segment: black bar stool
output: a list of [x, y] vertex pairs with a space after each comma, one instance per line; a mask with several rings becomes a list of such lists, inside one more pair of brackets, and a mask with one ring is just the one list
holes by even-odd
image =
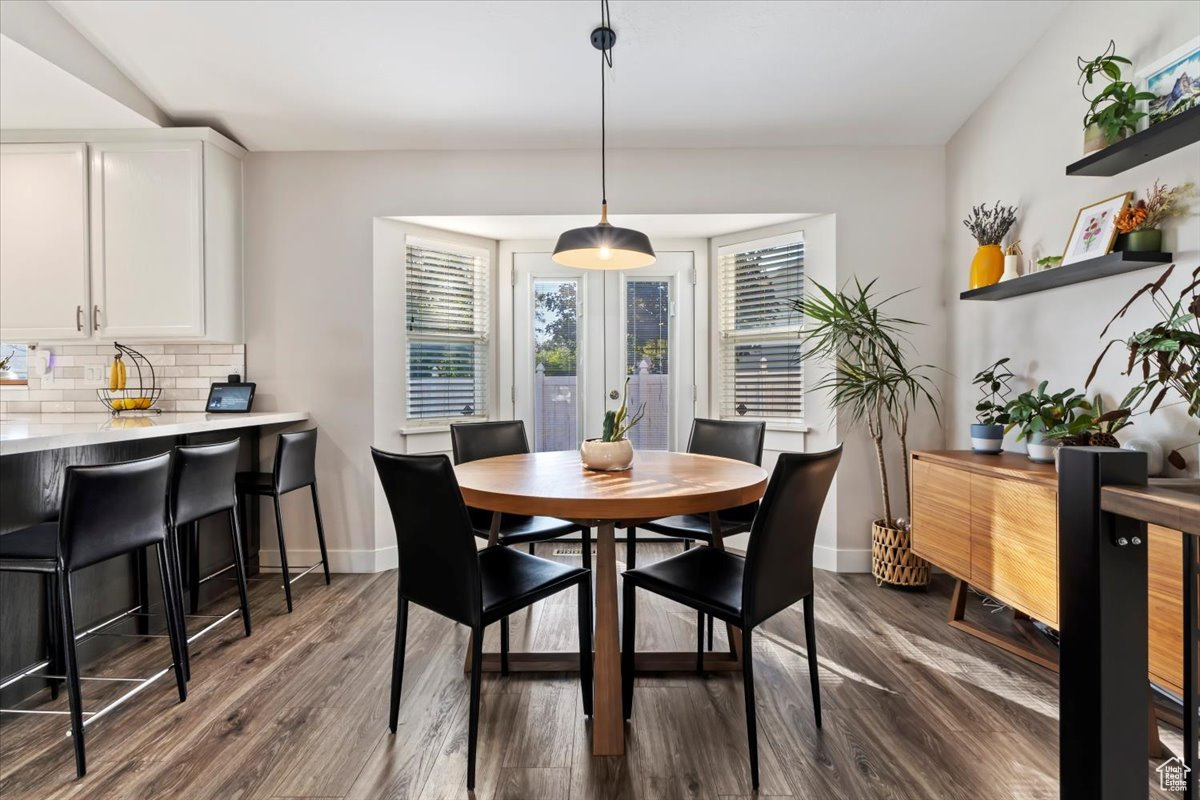
[[[71, 728], [78, 777], [86, 775], [84, 728], [173, 668], [180, 702], [186, 700], [187, 692], [182, 663], [184, 645], [175, 611], [181, 606], [166, 547], [166, 499], [170, 455], [164, 454], [144, 459], [100, 466], [74, 466], [66, 468], [61, 518], [58, 523], [46, 523], [0, 536], [0, 570], [45, 573], [53, 587], [59, 639], [52, 647], [60, 650], [66, 673], [64, 677], [67, 685]], [[139, 552], [151, 545], [157, 545], [158, 561], [173, 665], [146, 679], [137, 679], [138, 687], [97, 712], [83, 711], [76, 645], [71, 575], [81, 569], [118, 556]]]
[[318, 564], [311, 565], [293, 577], [290, 573], [287, 558], [280, 498], [285, 493], [308, 487], [311, 493], [321, 557], [319, 565], [323, 567], [326, 585], [331, 582], [323, 524], [317, 492], [315, 465], [317, 430], [279, 434], [272, 473], [248, 472], [238, 473], [236, 477], [238, 498], [251, 494], [273, 498], [279, 544], [280, 565], [284, 580], [283, 584], [288, 612], [293, 610], [291, 584], [316, 568]]
[[[246, 569], [237, 510], [235, 483], [240, 443], [237, 439], [223, 443], [175, 447], [171, 464], [171, 475], [168, 506], [171, 529], [167, 540], [177, 582], [180, 581], [177, 532], [184, 526], [188, 526], [190, 611], [193, 615], [197, 613], [200, 582], [197, 540], [200, 520], [219, 513], [226, 513], [232, 541], [233, 563], [238, 586], [241, 615], [246, 636], [251, 636], [251, 622], [248, 602]], [[217, 620], [190, 638], [187, 637], [186, 621], [181, 602], [177, 612], [184, 643], [184, 674], [190, 681], [190, 658], [185, 645], [235, 613], [213, 615]]]

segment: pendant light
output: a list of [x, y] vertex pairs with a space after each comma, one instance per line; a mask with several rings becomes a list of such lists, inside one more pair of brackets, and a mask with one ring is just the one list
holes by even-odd
[[656, 256], [648, 237], [640, 231], [613, 226], [608, 221], [606, 182], [606, 115], [605, 68], [612, 68], [612, 48], [617, 37], [611, 27], [607, 0], [601, 0], [601, 26], [591, 32], [592, 46], [601, 51], [601, 108], [602, 204], [600, 222], [594, 226], [567, 230], [560, 235], [553, 254], [553, 260], [562, 265], [586, 269], [623, 270], [647, 266], [656, 262]]

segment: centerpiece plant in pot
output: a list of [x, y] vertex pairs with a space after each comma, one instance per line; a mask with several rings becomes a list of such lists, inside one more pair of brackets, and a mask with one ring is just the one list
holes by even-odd
[[1039, 463], [1054, 463], [1056, 448], [1065, 443], [1087, 443], [1073, 439], [1087, 433], [1092, 423], [1092, 417], [1084, 412], [1090, 412], [1092, 407], [1084, 395], [1075, 392], [1073, 388], [1052, 394], [1047, 392], [1048, 381], [1043, 381], [1033, 390], [1024, 392], [1007, 404], [1006, 409], [1009, 419], [1005, 431], [1018, 430], [1017, 441], [1025, 440], [1029, 460]]
[[898, 515], [892, 501], [886, 459], [886, 440], [895, 435], [903, 459], [904, 498], [910, 497], [908, 434], [911, 415], [925, 403], [939, 416], [939, 397], [930, 376], [931, 365], [910, 363], [909, 331], [922, 323], [890, 315], [882, 307], [898, 295], [878, 299], [873, 289], [875, 280], [863, 285], [856, 279], [836, 292], [814, 282], [804, 298], [793, 303], [807, 323], [801, 337], [806, 350], [802, 358], [818, 358], [832, 368], [814, 387], [828, 393], [840, 425], [865, 428], [874, 446], [880, 485], [883, 516], [872, 524], [872, 573], [880, 585], [925, 586], [929, 581], [929, 564], [911, 551], [911, 528], [907, 521]]
[[1004, 267], [1004, 253], [1000, 247], [1000, 243], [1016, 221], [1016, 208], [1011, 206], [1002, 206], [998, 202], [990, 209], [983, 205], [973, 206], [970, 213], [962, 222], [979, 245], [971, 264], [969, 288], [974, 289], [998, 283], [1003, 275]]
[[1193, 194], [1193, 183], [1187, 183], [1173, 188], [1157, 181], [1147, 190], [1145, 198], [1119, 212], [1114, 221], [1119, 234], [1114, 249], [1130, 252], [1162, 252], [1162, 235], [1161, 224], [1168, 218], [1185, 215], [1189, 208], [1183, 201]]
[[[1135, 132], [1137, 124], [1147, 113], [1138, 110], [1139, 102], [1154, 99], [1154, 93], [1137, 91], [1133, 83], [1122, 80], [1122, 65], [1131, 66], [1129, 59], [1116, 55], [1115, 41], [1111, 41], [1102, 54], [1090, 60], [1078, 57], [1077, 62], [1080, 72], [1079, 83], [1084, 99], [1090, 103], [1084, 117], [1084, 155], [1108, 147]], [[1096, 79], [1106, 79], [1110, 82], [1089, 98], [1089, 91], [1093, 89]]]
[[606, 411], [603, 423], [602, 437], [584, 440], [581, 446], [580, 455], [583, 466], [589, 469], [603, 471], [622, 471], [630, 468], [633, 461], [633, 447], [626, 434], [643, 418], [645, 411], [645, 403], [641, 405], [636, 413], [630, 415], [628, 411], [627, 398], [629, 378], [627, 375], [623, 391], [621, 404], [616, 411]]
[[981, 397], [976, 406], [976, 423], [971, 424], [970, 433], [972, 449], [976, 453], [999, 454], [1003, 448], [1004, 426], [1010, 421], [1006, 407], [1011, 390], [1009, 382], [1014, 376], [1007, 366], [1010, 359], [1006, 357], [1001, 359], [977, 373], [972, 383], [980, 389]]

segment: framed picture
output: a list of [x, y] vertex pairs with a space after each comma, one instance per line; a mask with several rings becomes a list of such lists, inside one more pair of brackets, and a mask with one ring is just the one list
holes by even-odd
[[1154, 99], [1146, 101], [1147, 125], [1152, 126], [1194, 107], [1200, 102], [1200, 36], [1196, 38], [1138, 72], [1139, 88], [1155, 95]]
[[1117, 233], [1115, 218], [1129, 203], [1132, 197], [1132, 192], [1127, 192], [1082, 208], [1078, 213], [1061, 262], [1063, 266], [1105, 255], [1110, 252]]

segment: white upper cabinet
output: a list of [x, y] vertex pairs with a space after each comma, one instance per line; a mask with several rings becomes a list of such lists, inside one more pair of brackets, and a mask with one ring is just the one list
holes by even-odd
[[[208, 129], [168, 129], [154, 131], [75, 132], [88, 143], [13, 143], [14, 138], [23, 141], [72, 136], [72, 132], [3, 132], [3, 259], [0, 265], [3, 293], [3, 337], [11, 342], [91, 338], [95, 340], [242, 342], [242, 150]], [[75, 160], [74, 184], [68, 184], [68, 155]]]
[[0, 337], [7, 341], [27, 341], [86, 338], [92, 334], [89, 290], [87, 146], [79, 143], [40, 143], [32, 144], [0, 144]]
[[91, 201], [92, 221], [93, 323], [101, 338], [128, 339], [201, 337], [205, 335], [203, 180], [203, 151], [201, 142], [98, 143], [91, 147]]

